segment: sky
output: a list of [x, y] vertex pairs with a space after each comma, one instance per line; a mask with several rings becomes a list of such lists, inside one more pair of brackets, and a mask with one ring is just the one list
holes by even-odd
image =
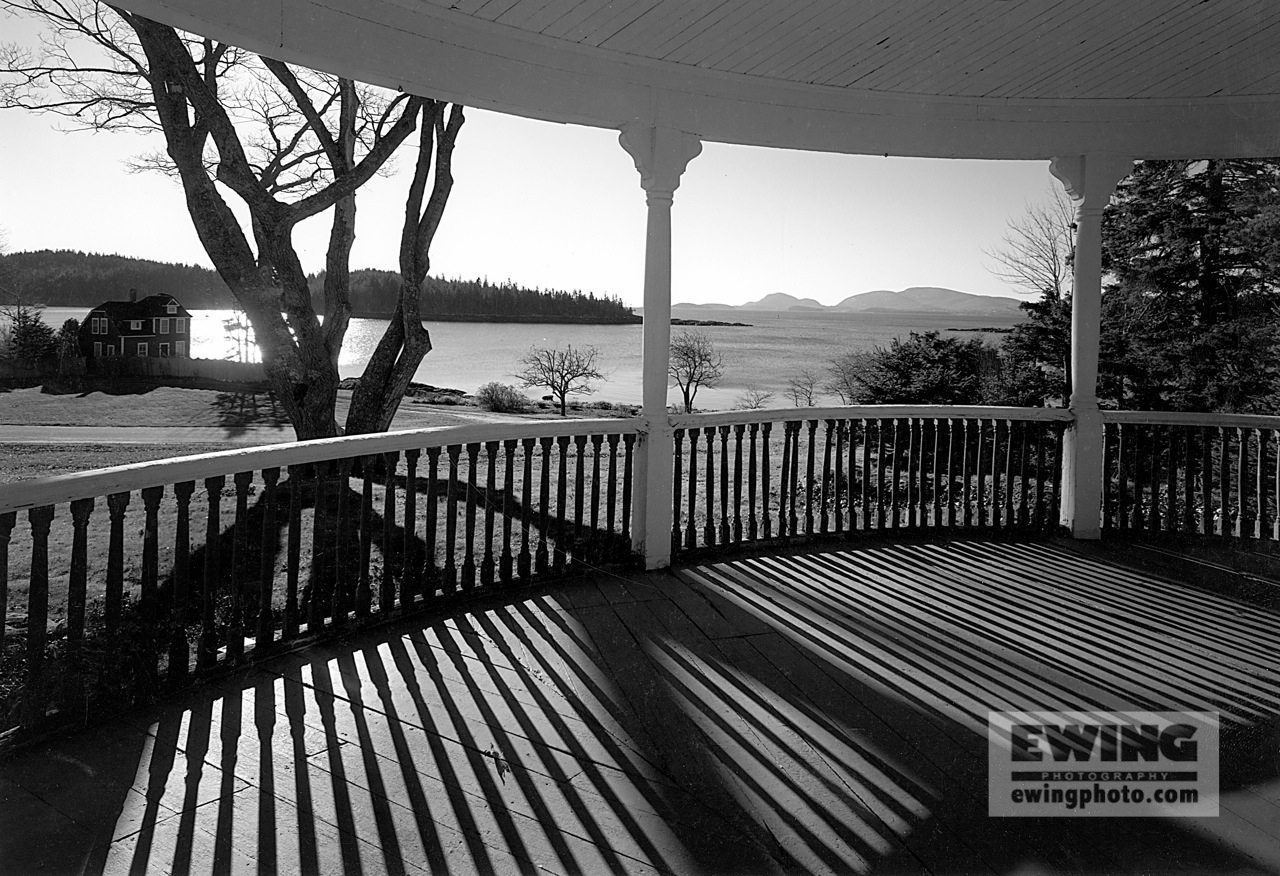
[[[987, 251], [998, 247], [1009, 222], [1056, 187], [1046, 162], [966, 161], [824, 154], [707, 143], [683, 176], [673, 207], [672, 302], [743, 304], [777, 291], [833, 304], [850, 295], [878, 289], [939, 286], [976, 294], [1024, 297], [990, 273]], [[617, 142], [617, 132], [469, 110], [454, 153], [454, 190], [432, 250], [432, 274], [616, 295], [629, 305], [642, 304], [645, 219], [644, 197], [633, 162]], [[0, 222], [10, 251], [69, 249], [211, 266], [192, 229], [178, 184], [156, 173], [133, 174], [125, 166], [130, 157], [164, 148], [160, 135], [67, 131], [62, 120], [18, 110], [0, 110]], [[374, 180], [358, 196], [357, 236], [351, 266], [394, 270], [412, 152], [404, 148], [395, 174]], [[322, 269], [328, 221], [320, 216], [299, 227], [295, 239], [306, 270]], [[0, 16], [2, 40], [30, 40], [30, 27]]]

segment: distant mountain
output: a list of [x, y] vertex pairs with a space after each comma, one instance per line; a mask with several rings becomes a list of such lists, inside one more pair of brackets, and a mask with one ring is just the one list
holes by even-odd
[[1013, 299], [994, 296], [982, 296], [939, 287], [911, 287], [897, 292], [881, 290], [851, 296], [834, 305], [832, 309], [843, 312], [900, 311], [962, 313], [1020, 313], [1019, 302]]
[[784, 293], [771, 293], [758, 300], [739, 305], [711, 304], [675, 304], [672, 308], [701, 310], [754, 310], [857, 313], [862, 312], [896, 312], [1005, 315], [1015, 317], [1022, 316], [1018, 300], [1003, 297], [977, 295], [939, 287], [910, 287], [901, 291], [875, 290], [850, 296], [830, 307], [810, 298], [800, 298]]

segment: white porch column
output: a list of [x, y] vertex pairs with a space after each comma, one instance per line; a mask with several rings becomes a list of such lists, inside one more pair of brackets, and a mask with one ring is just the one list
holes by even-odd
[[646, 569], [669, 567], [671, 556], [673, 453], [673, 435], [667, 415], [667, 399], [671, 301], [671, 212], [673, 194], [688, 163], [701, 152], [701, 142], [696, 136], [668, 128], [634, 125], [624, 128], [619, 139], [623, 148], [631, 155], [640, 174], [648, 205], [644, 289], [643, 356], [643, 417], [647, 425], [637, 453], [636, 486], [633, 497], [632, 530], [633, 548], [644, 556]]
[[1133, 169], [1132, 158], [1094, 154], [1053, 158], [1050, 169], [1076, 204], [1076, 226], [1073, 270], [1071, 392], [1069, 403], [1074, 419], [1064, 438], [1061, 508], [1061, 523], [1078, 539], [1099, 539], [1101, 532], [1101, 505], [1104, 470], [1103, 447], [1103, 425], [1097, 397], [1101, 304], [1101, 217], [1118, 182]]

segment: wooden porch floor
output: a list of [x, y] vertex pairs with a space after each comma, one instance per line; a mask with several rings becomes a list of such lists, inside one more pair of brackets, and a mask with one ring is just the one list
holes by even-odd
[[[1117, 565], [1106, 554], [1041, 543], [959, 542], [870, 545], [737, 560], [626, 578], [605, 574], [459, 613], [363, 634], [344, 645], [308, 650], [155, 709], [44, 745], [0, 764], [0, 872], [51, 872], [680, 873], [717, 872], [1280, 872], [1280, 617], [1238, 601]], [[985, 715], [990, 708], [1216, 708], [1225, 714], [1221, 816], [1207, 819], [995, 819], [987, 817]]]

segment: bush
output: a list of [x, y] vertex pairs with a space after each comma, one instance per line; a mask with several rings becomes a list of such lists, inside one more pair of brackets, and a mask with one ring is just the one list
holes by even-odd
[[477, 391], [476, 398], [478, 403], [481, 408], [500, 413], [522, 413], [528, 410], [529, 400], [514, 386], [493, 382], [481, 386]]

